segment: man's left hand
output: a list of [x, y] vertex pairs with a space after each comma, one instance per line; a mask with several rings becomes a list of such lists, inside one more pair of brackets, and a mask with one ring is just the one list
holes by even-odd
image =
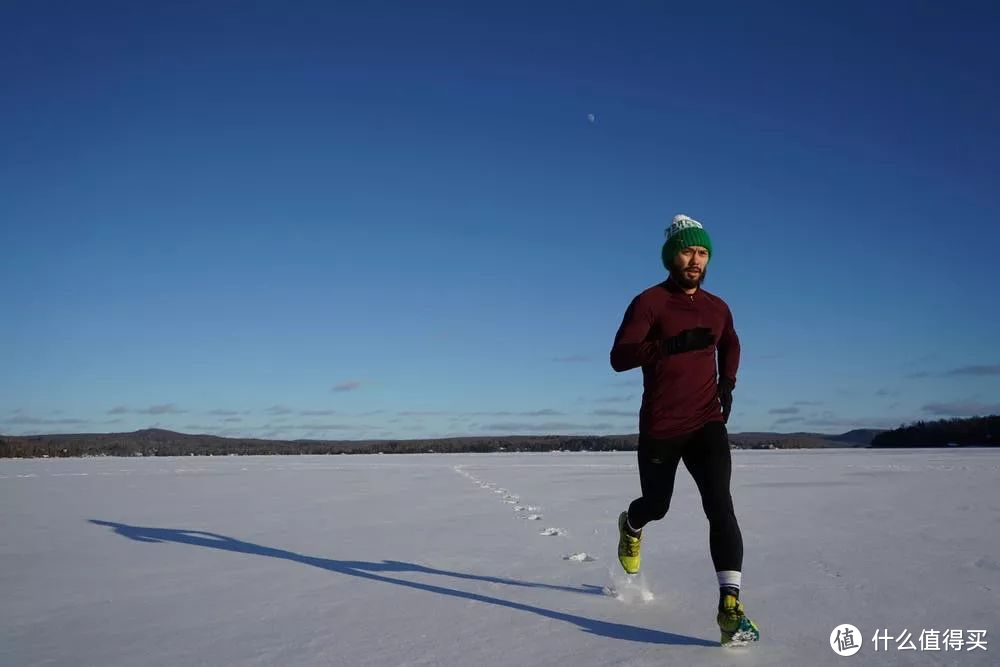
[[718, 385], [719, 387], [719, 399], [721, 403], [723, 412], [723, 420], [727, 424], [731, 412], [733, 399], [732, 394], [735, 384], [733, 381], [727, 378], [720, 378]]

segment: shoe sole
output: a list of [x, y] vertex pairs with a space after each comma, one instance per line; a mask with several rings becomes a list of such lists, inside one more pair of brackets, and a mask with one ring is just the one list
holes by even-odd
[[720, 642], [724, 647], [737, 647], [750, 645], [759, 641], [759, 629], [751, 623], [747, 623], [740, 628], [729, 637], [727, 642], [727, 634], [723, 633]]
[[745, 632], [741, 631], [734, 634], [732, 638], [728, 641], [722, 641], [720, 642], [723, 647], [730, 648], [735, 648], [748, 646], [756, 643], [759, 641], [759, 637], [752, 632]]

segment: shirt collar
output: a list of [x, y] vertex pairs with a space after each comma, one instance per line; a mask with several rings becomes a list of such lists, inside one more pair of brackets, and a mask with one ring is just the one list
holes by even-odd
[[662, 284], [663, 286], [669, 293], [690, 298], [695, 298], [701, 295], [702, 290], [700, 288], [696, 289], [694, 293], [690, 294], [686, 294], [683, 288], [675, 282], [675, 281], [672, 277], [668, 277]]

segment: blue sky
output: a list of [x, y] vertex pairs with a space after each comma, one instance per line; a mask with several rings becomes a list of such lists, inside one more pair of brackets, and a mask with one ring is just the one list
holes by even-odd
[[1000, 232], [1000, 97], [995, 82], [1000, 11], [986, 3], [716, 3], [451, 3], [203, 3], [12, 3], [0, 7], [0, 315], [0, 434], [124, 431], [153, 426], [192, 432], [291, 438], [427, 437], [524, 433], [630, 433], [636, 430], [642, 380], [638, 369], [617, 375], [607, 362], [611, 342], [631, 297], [664, 277], [658, 252], [672, 215], [683, 212], [703, 221], [715, 247], [706, 287], [729, 302], [744, 349], [730, 429], [837, 432], [860, 426], [892, 427], [912, 420], [1000, 412], [1000, 269], [996, 257]]

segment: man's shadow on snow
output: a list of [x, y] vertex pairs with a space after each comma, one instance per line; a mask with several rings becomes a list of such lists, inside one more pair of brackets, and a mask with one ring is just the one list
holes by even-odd
[[592, 634], [618, 639], [659, 644], [713, 646], [719, 644], [704, 639], [655, 630], [597, 620], [485, 595], [387, 576], [387, 573], [413, 573], [432, 574], [513, 586], [548, 589], [587, 594], [602, 594], [602, 589], [596, 586], [566, 587], [435, 569], [415, 564], [396, 561], [369, 562], [336, 560], [313, 557], [238, 540], [222, 535], [207, 532], [135, 526], [92, 519], [90, 523], [111, 528], [118, 534], [136, 541], [150, 543], [171, 542], [240, 553], [264, 556], [298, 562], [333, 572], [463, 599], [534, 613], [544, 617], [571, 623]]

